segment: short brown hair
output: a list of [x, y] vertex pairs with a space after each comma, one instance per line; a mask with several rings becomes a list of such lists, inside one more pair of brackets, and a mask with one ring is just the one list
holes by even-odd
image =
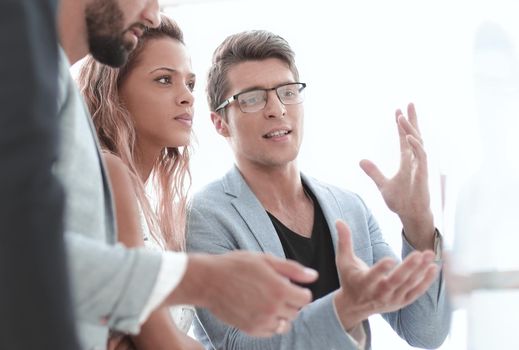
[[[246, 31], [229, 36], [220, 44], [214, 52], [212, 60], [212, 64], [209, 70], [207, 85], [207, 95], [209, 106], [211, 111], [215, 111], [217, 107], [221, 104], [229, 90], [229, 84], [227, 74], [231, 67], [242, 62], [257, 60], [264, 60], [270, 58], [276, 58], [286, 63], [293, 74], [295, 79], [299, 80], [299, 74], [295, 62], [295, 54], [285, 39], [268, 31], [262, 30], [255, 30], [251, 31]], [[225, 116], [225, 112], [221, 111], [222, 116]]]

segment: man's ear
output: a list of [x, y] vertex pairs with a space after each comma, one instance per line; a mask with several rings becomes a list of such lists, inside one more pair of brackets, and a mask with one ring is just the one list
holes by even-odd
[[219, 134], [225, 137], [229, 137], [229, 132], [227, 123], [221, 115], [215, 112], [211, 112], [211, 119], [216, 130]]

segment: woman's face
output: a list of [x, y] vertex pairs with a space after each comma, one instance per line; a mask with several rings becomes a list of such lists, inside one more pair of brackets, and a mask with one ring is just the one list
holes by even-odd
[[128, 110], [134, 122], [136, 130], [138, 147], [148, 150], [158, 151], [166, 147], [175, 147], [184, 146], [189, 144], [192, 125], [193, 111], [193, 90], [195, 83], [195, 76], [191, 68], [190, 58], [184, 45], [176, 40], [169, 38], [161, 38], [148, 41], [137, 59], [138, 60], [132, 71], [128, 73], [120, 88], [120, 97], [122, 102]]

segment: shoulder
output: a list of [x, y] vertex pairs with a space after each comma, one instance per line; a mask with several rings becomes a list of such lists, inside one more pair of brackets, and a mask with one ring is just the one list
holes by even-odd
[[106, 151], [102, 151], [102, 156], [105, 166], [110, 173], [110, 177], [114, 177], [114, 176], [123, 178], [130, 177], [130, 171], [127, 165], [123, 162], [121, 158], [114, 154]]
[[132, 180], [132, 174], [130, 170], [126, 164], [118, 156], [113, 154], [109, 152], [103, 151], [102, 154], [103, 161], [108, 172], [112, 188], [116, 195], [122, 192], [126, 192], [134, 194], [135, 192]]
[[133, 181], [132, 180], [133, 175], [127, 165], [117, 156], [108, 152], [102, 151], [102, 157], [108, 171], [114, 202], [118, 231], [118, 239], [127, 246], [141, 246], [144, 244], [143, 239], [143, 227], [141, 222], [142, 212], [138, 204], [137, 192]]
[[325, 193], [331, 194], [337, 201], [342, 202], [361, 204], [364, 207], [364, 202], [358, 194], [350, 190], [318, 180], [314, 178], [307, 175], [303, 175], [304, 180], [311, 188], [317, 195]]
[[219, 179], [204, 186], [193, 194], [191, 202], [192, 202], [192, 206], [202, 206], [206, 204], [220, 203], [228, 198], [229, 201], [233, 197], [226, 194], [223, 183], [223, 179]]
[[124, 163], [120, 157], [108, 151], [104, 150], [100, 152], [104, 161], [107, 166], [116, 167], [120, 168], [127, 167]]

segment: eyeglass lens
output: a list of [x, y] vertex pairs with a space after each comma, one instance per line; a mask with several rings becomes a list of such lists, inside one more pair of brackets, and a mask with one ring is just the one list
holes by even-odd
[[[238, 101], [240, 108], [243, 112], [254, 112], [262, 109], [265, 107], [267, 100], [267, 89], [258, 89], [239, 94]], [[302, 103], [304, 97], [303, 92], [305, 86], [301, 83], [294, 83], [281, 86], [275, 88], [276, 94], [282, 103], [286, 105]]]

